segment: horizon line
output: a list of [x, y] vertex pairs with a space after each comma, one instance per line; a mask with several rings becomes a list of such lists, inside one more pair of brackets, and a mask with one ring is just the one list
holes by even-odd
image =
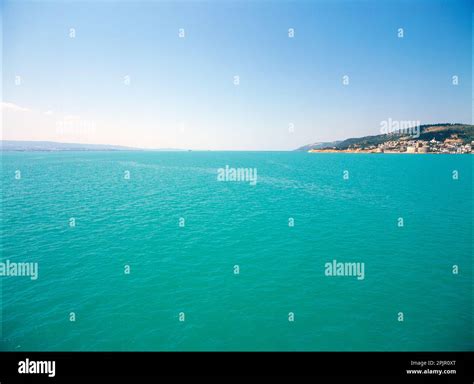
[[[372, 135], [353, 137], [347, 137], [343, 139], [336, 139], [329, 141], [315, 141], [301, 145], [293, 149], [204, 149], [182, 148], [147, 148], [124, 145], [116, 144], [89, 143], [77, 142], [66, 142], [47, 140], [20, 140], [0, 139], [1, 146], [0, 147], [0, 151], [4, 152], [3, 143], [6, 142], [29, 143], [47, 143], [63, 145], [85, 146], [98, 147], [102, 146], [106, 147], [110, 147], [109, 151], [113, 150], [118, 151], [157, 151], [180, 152], [194, 151], [201, 152], [206, 152], [210, 151], [217, 152], [221, 151], [228, 152], [288, 152], [297, 151], [299, 148], [315, 144], [320, 144], [359, 138], [385, 135], [382, 133]], [[418, 127], [444, 125], [474, 125], [470, 123], [458, 123], [460, 122], [450, 123], [445, 122], [443, 123], [437, 123], [419, 124]], [[108, 150], [105, 147], [104, 150]]]

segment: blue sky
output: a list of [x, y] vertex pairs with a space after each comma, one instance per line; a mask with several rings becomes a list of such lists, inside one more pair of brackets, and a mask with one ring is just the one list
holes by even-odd
[[[58, 1], [46, 2], [4, 1], [2, 10], [3, 28], [3, 139], [12, 139], [115, 144], [154, 148], [178, 148], [236, 150], [276, 150], [293, 149], [307, 143], [380, 133], [380, 123], [387, 119], [417, 121], [422, 123], [451, 122], [472, 123], [472, 10], [470, 1], [367, 1], [143, 1], [111, 2]], [[459, 76], [459, 85], [452, 85], [453, 75]], [[398, 28], [404, 28], [404, 38], [398, 38]], [[295, 30], [294, 38], [288, 38], [288, 28]], [[184, 28], [185, 38], [178, 37], [179, 28]], [[349, 75], [349, 85], [343, 85], [342, 78]], [[234, 85], [234, 76], [240, 76], [240, 85]], [[75, 29], [75, 38], [70, 37], [70, 28]], [[125, 76], [130, 76], [130, 84], [125, 84]], [[22, 84], [15, 84], [18, 75]]]

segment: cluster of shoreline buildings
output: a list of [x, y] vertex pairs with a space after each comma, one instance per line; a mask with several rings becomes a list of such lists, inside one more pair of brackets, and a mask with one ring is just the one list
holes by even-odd
[[370, 145], [366, 146], [358, 144], [351, 145], [348, 149], [342, 150], [335, 148], [331, 148], [316, 150], [311, 150], [308, 152], [349, 152], [372, 153], [428, 153], [451, 154], [468, 154], [473, 153], [471, 148], [474, 148], [474, 140], [469, 143], [465, 143], [461, 140], [457, 138], [449, 138], [443, 141], [438, 141], [433, 138], [433, 139], [429, 141], [421, 140], [405, 139], [389, 141], [376, 145]]
[[431, 141], [418, 140], [396, 141], [390, 141], [374, 146], [367, 148], [382, 153], [386, 152], [407, 153], [436, 153], [457, 154], [472, 153], [472, 149], [474, 146], [474, 141], [469, 144], [465, 144], [462, 140], [455, 138], [446, 139], [445, 141], [437, 141], [434, 137]]

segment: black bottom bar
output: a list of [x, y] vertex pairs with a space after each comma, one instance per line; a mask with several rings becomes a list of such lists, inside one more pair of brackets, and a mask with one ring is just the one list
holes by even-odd
[[425, 382], [435, 380], [450, 382], [473, 377], [473, 352], [289, 352], [109, 352], [0, 352], [0, 383], [24, 381], [57, 381], [61, 379], [73, 377], [84, 378], [88, 377], [199, 376], [245, 376], [254, 375], [277, 376], [354, 377], [393, 377]]

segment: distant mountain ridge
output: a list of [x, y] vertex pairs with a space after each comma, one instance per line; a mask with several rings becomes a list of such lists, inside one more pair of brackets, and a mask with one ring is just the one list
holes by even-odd
[[340, 144], [342, 142], [340, 139], [339, 141], [325, 142], [318, 142], [311, 144], [306, 145], [301, 147], [296, 150], [300, 151], [307, 151], [313, 149], [318, 149], [333, 148]]
[[131, 147], [114, 145], [92, 144], [70, 143], [66, 143], [47, 141], [27, 141], [5, 140], [0, 140], [0, 147], [1, 151], [142, 151], [146, 150], [155, 151], [182, 151], [179, 149], [146, 149]]
[[471, 143], [474, 139], [474, 125], [460, 124], [441, 123], [439, 124], [428, 124], [419, 126], [419, 137], [414, 137], [401, 130], [389, 133], [355, 138], [350, 138], [339, 141], [324, 143], [309, 144], [296, 149], [298, 151], [305, 151], [317, 149], [327, 149], [344, 150], [357, 147], [362, 148], [367, 148], [371, 146], [377, 146], [386, 142], [393, 141], [402, 141], [406, 140], [423, 141], [428, 141], [433, 140], [443, 142], [447, 139], [457, 138], [466, 144]]

